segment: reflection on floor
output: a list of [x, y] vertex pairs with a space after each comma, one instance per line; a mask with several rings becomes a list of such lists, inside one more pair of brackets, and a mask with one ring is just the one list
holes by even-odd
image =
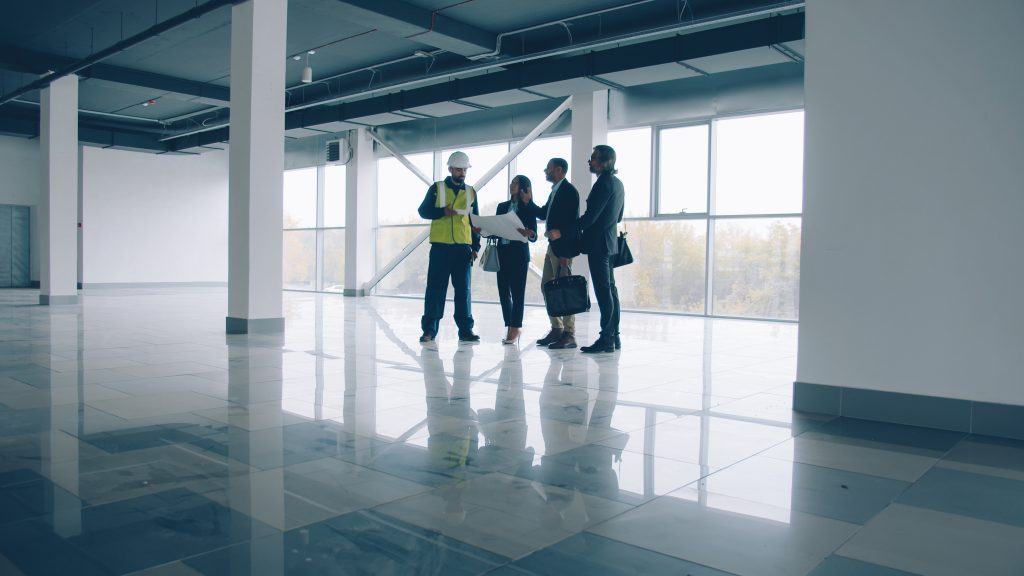
[[[418, 344], [420, 301], [285, 293], [285, 336], [224, 336], [225, 289], [87, 290], [78, 306], [39, 308], [35, 291], [0, 292], [0, 573], [7, 575], [442, 574], [941, 575], [1024, 574], [1024, 443], [941, 431], [793, 414], [789, 409], [798, 329], [792, 324], [624, 314], [621, 352], [594, 356], [533, 346], [547, 329], [543, 309], [528, 308], [522, 347], [500, 345], [503, 329], [497, 305], [474, 306], [481, 345], [459, 345], [449, 317], [435, 346]], [[594, 338], [596, 313], [579, 317], [581, 342]]]

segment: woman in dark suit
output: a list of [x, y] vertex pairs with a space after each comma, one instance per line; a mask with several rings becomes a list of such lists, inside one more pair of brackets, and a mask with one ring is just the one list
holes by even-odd
[[[529, 244], [522, 242], [499, 239], [497, 248], [500, 269], [497, 273], [497, 284], [503, 317], [507, 331], [503, 344], [516, 344], [520, 336], [524, 311], [525, 288], [530, 258]], [[516, 213], [522, 225], [517, 231], [531, 243], [537, 240], [537, 225], [535, 216], [526, 208], [532, 200], [532, 185], [528, 176], [516, 175], [510, 185], [510, 199], [499, 204], [496, 211], [498, 215], [512, 212]]]

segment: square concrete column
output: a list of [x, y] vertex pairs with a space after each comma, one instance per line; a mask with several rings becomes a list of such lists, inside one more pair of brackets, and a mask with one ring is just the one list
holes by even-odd
[[571, 124], [572, 146], [572, 157], [569, 161], [570, 167], [570, 180], [579, 191], [581, 198], [581, 215], [585, 208], [586, 199], [596, 178], [589, 171], [588, 161], [595, 145], [607, 143], [608, 124], [607, 119], [608, 91], [599, 91], [576, 94], [572, 95], [572, 120]]
[[[580, 215], [586, 211], [586, 201], [596, 177], [590, 173], [588, 161], [595, 145], [607, 143], [607, 117], [608, 95], [607, 91], [578, 93], [572, 95], [572, 118], [571, 125], [572, 147], [572, 158], [568, 159], [570, 167], [570, 180], [580, 193]], [[589, 276], [589, 265], [585, 253], [574, 258], [574, 273]]]
[[78, 126], [78, 75], [69, 75], [52, 82], [48, 87], [41, 90], [40, 137], [43, 171], [43, 191], [40, 217], [40, 305], [78, 303], [77, 287], [78, 243], [77, 237], [79, 165]]
[[287, 2], [283, 0], [249, 0], [232, 7], [231, 40], [231, 107], [229, 165], [229, 288], [227, 333], [280, 332], [284, 329], [282, 306], [282, 241], [284, 144], [284, 91]]
[[350, 132], [350, 144], [352, 148], [352, 157], [347, 166], [346, 177], [346, 245], [344, 291], [345, 296], [366, 296], [363, 285], [374, 277], [375, 271], [375, 237], [377, 217], [377, 163], [374, 154], [374, 143], [367, 133], [366, 129], [361, 128]]

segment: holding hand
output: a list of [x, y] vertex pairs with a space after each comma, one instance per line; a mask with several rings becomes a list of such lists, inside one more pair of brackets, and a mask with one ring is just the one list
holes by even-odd
[[459, 213], [450, 206], [445, 206], [444, 211], [446, 216], [452, 216], [457, 214]]
[[558, 240], [561, 236], [560, 231], [556, 229], [552, 229], [554, 230], [548, 230], [546, 234], [549, 240]]
[[528, 229], [524, 228], [518, 228], [517, 231], [523, 236], [527, 238], [529, 238], [532, 236], [532, 232]]
[[482, 230], [482, 228], [473, 226], [471, 226], [471, 229], [473, 233], [480, 234]]

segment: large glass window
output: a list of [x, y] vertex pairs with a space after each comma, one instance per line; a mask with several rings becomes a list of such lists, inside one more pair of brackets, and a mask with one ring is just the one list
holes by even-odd
[[623, 183], [625, 191], [625, 205], [624, 216], [630, 218], [650, 216], [651, 188], [651, 127], [643, 127], [635, 129], [614, 131], [608, 133], [608, 144], [616, 150], [616, 161], [617, 175]]
[[[383, 278], [376, 288], [376, 294], [385, 295], [422, 296], [426, 283], [430, 243], [424, 240], [410, 255], [400, 262], [396, 268]], [[429, 228], [428, 226], [403, 226], [401, 227], [379, 227], [377, 233], [376, 269], [379, 270], [397, 256], [415, 238]]]
[[323, 226], [327, 228], [345, 227], [345, 213], [346, 167], [342, 165], [325, 166], [324, 173], [325, 182], [324, 187], [324, 203]]
[[[345, 166], [321, 166], [287, 171], [284, 174], [283, 262], [283, 289], [310, 290], [342, 291], [344, 275], [345, 198], [346, 190]], [[322, 190], [323, 197], [318, 199], [318, 190]], [[324, 185], [317, 185], [321, 179]]]
[[716, 153], [715, 212], [720, 215], [743, 214], [800, 214], [802, 207], [803, 152], [803, 111], [718, 120], [716, 130]]
[[[627, 232], [635, 263], [615, 270], [622, 309], [787, 320], [798, 319], [799, 257], [801, 226], [803, 112], [795, 111], [744, 117], [717, 119], [685, 126], [652, 126], [610, 131], [607, 142], [618, 152], [617, 167], [626, 190], [625, 222], [619, 226]], [[422, 182], [415, 185], [416, 193], [400, 206], [385, 198], [400, 173], [408, 173], [395, 159], [380, 160], [381, 222], [377, 237], [377, 265], [379, 271], [429, 227], [421, 218], [393, 215], [413, 212], [422, 198]], [[549, 190], [543, 171], [550, 157], [561, 157], [572, 163], [570, 136], [537, 139], [515, 159], [514, 171], [532, 179], [537, 204], [545, 204]], [[424, 241], [377, 286], [377, 294], [422, 296], [430, 244]], [[473, 164], [467, 179], [471, 184], [507, 153], [510, 143], [462, 148]], [[498, 202], [506, 200], [510, 171], [504, 168], [478, 193], [482, 214], [493, 214]], [[473, 273], [473, 300], [496, 300], [495, 275], [476, 268]], [[531, 245], [531, 264], [541, 270], [548, 242], [544, 238]], [[539, 282], [534, 274], [528, 275], [527, 302], [541, 304]], [[419, 158], [426, 172], [431, 154], [422, 154]], [[442, 162], [453, 150], [440, 151]]]
[[287, 229], [316, 227], [317, 193], [317, 167], [287, 171], [284, 174], [283, 228]]
[[315, 290], [316, 268], [316, 230], [288, 230], [283, 232], [283, 287], [287, 289], [310, 290]]
[[[478, 179], [508, 153], [509, 147], [508, 143], [502, 143], [493, 145], [458, 148], [468, 155], [472, 166], [468, 171], [466, 180], [470, 185], [477, 186]], [[500, 171], [482, 188], [477, 188], [479, 210], [482, 215], [495, 215], [497, 204], [508, 199], [509, 174], [507, 165]], [[442, 173], [447, 177], [448, 171], [444, 164], [449, 156], [455, 149], [441, 151]]]
[[550, 191], [551, 184], [547, 181], [544, 171], [549, 160], [553, 158], [562, 158], [571, 164], [571, 136], [539, 138], [526, 147], [517, 157], [515, 161], [516, 166], [515, 171], [517, 175], [521, 174], [530, 178], [534, 192], [534, 202], [541, 206], [545, 204]]
[[643, 221], [630, 221], [624, 226], [634, 260], [633, 264], [615, 269], [616, 283], [623, 309], [661, 310], [689, 313], [704, 313], [706, 234], [706, 223], [702, 220], [647, 220]]
[[[378, 225], [419, 224], [424, 220], [418, 215], [418, 208], [429, 187], [418, 177], [398, 160], [392, 157], [380, 158], [377, 163], [378, 193]], [[405, 157], [429, 179], [433, 173], [433, 153], [410, 154]]]
[[715, 224], [713, 287], [713, 313], [719, 315], [787, 319], [798, 319], [799, 264], [801, 226], [798, 218], [779, 219], [736, 219], [718, 220]]
[[659, 191], [658, 214], [669, 215], [686, 213], [699, 214], [707, 212], [709, 146], [709, 124], [676, 128], [662, 129], [659, 134]]
[[335, 228], [323, 230], [324, 247], [323, 256], [323, 290], [329, 292], [342, 292], [344, 288], [345, 260], [345, 236], [346, 232], [344, 228]]

